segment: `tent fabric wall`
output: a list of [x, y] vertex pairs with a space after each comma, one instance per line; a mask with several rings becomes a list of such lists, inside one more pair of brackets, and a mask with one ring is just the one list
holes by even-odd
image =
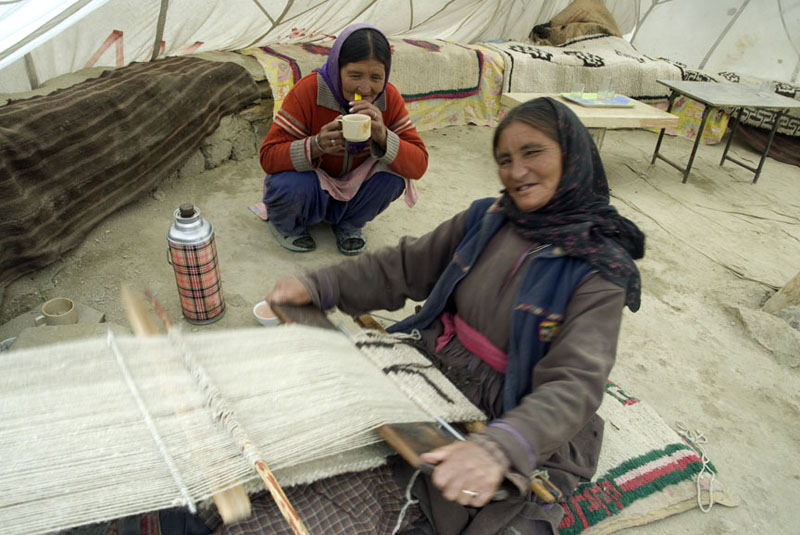
[[798, 82], [800, 70], [800, 2], [791, 0], [716, 0], [712, 2], [698, 2], [694, 0], [642, 0], [643, 14], [630, 41], [643, 53], [661, 55], [707, 72], [735, 72], [777, 81]]
[[[184, 54], [188, 51], [235, 50], [259, 45], [311, 41], [335, 35], [352, 22], [367, 22], [377, 25], [391, 37], [433, 37], [466, 43], [513, 37], [523, 38], [538, 19], [546, 20], [567, 4], [564, 0], [546, 0], [537, 2], [498, 0], [417, 1], [409, 0], [237, 0], [214, 1], [178, 0], [109, 0], [51, 39], [29, 53], [40, 81], [84, 68], [87, 63], [116, 32], [119, 37], [99, 55], [94, 64], [120, 66], [135, 61], [147, 61], [152, 59], [155, 40], [163, 41], [163, 49], [156, 52], [157, 56]], [[20, 0], [10, 5], [0, 4], [0, 43], [5, 34], [11, 33], [6, 24], [11, 8], [37, 10], [33, 0]], [[0, 92], [24, 91], [30, 88], [27, 78], [0, 76]], [[5, 58], [5, 62], [23, 62], [24, 58], [18, 55]], [[161, 30], [158, 25], [162, 6], [166, 6]], [[120, 46], [123, 57], [121, 65], [116, 55]], [[5, 65], [0, 50], [0, 69]], [[58, 16], [59, 10], [54, 8], [53, 17]]]
[[[534, 25], [545, 22], [571, 3], [567, 0], [280, 0], [8, 0], [0, 5], [0, 93], [27, 91], [37, 83], [93, 65], [116, 66], [197, 51], [232, 50], [279, 43], [310, 42], [337, 34], [347, 25], [356, 21], [376, 24], [391, 37], [440, 39], [468, 43], [502, 40], [524, 41]], [[621, 32], [643, 53], [670, 58], [710, 72], [731, 71], [783, 81], [797, 81], [800, 58], [800, 0], [717, 0], [708, 3], [691, 0], [602, 0], [613, 15]], [[52, 27], [44, 39], [34, 42], [25, 36]]]

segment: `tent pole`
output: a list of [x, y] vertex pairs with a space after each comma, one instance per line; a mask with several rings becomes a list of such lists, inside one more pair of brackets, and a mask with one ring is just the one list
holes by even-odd
[[742, 4], [728, 22], [723, 30], [721, 31], [716, 40], [706, 53], [704, 58], [699, 64], [697, 68], [700, 69], [704, 69], [706, 64], [715, 50], [726, 36], [728, 32], [743, 12], [751, 0], [744, 0]]
[[34, 61], [32, 57], [31, 53], [26, 53], [24, 57], [27, 75], [28, 75], [28, 79], [32, 89], [37, 89], [40, 85], [36, 71]]
[[168, 7], [168, 0], [161, 0], [161, 5], [157, 25], [157, 29], [154, 42], [152, 55], [150, 61], [157, 59], [161, 46]]

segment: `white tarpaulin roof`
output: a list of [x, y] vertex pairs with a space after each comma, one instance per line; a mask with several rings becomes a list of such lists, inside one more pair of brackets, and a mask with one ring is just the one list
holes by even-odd
[[[50, 78], [92, 66], [120, 66], [132, 62], [199, 51], [240, 49], [256, 45], [302, 41], [333, 35], [352, 22], [371, 22], [392, 37], [437, 38], [468, 43], [492, 40], [524, 40], [534, 25], [547, 21], [569, 4], [569, 0], [133, 0], [0, 0], [0, 92], [24, 91]], [[800, 0], [604, 0], [623, 34], [633, 35], [633, 44], [646, 54], [667, 57], [710, 72], [726, 70], [787, 81], [797, 81], [800, 58]]]
[[686, 63], [690, 67], [713, 73], [732, 71], [782, 81], [797, 82], [800, 68], [800, 3], [796, 0], [715, 0], [711, 1], [685, 0], [641, 0], [639, 21], [631, 42], [641, 52], [651, 55], [656, 54]]

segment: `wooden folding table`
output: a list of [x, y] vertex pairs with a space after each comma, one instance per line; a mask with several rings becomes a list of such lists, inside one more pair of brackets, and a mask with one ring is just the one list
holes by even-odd
[[659, 109], [632, 99], [633, 107], [587, 107], [566, 99], [557, 93], [506, 93], [501, 96], [501, 105], [514, 107], [524, 102], [540, 97], [550, 97], [569, 107], [589, 130], [598, 148], [601, 147], [606, 129], [633, 128], [676, 128], [678, 124], [678, 117]]

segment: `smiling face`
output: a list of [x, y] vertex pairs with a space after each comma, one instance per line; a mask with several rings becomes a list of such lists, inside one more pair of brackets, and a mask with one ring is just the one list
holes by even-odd
[[354, 101], [356, 92], [360, 94], [363, 99], [372, 103], [384, 87], [386, 70], [385, 65], [376, 59], [367, 59], [365, 60], [348, 63], [341, 67], [340, 72], [340, 77], [342, 88], [342, 94], [345, 99], [350, 102]]
[[498, 165], [498, 172], [500, 180], [519, 210], [525, 212], [535, 211], [546, 205], [553, 197], [559, 185], [563, 170], [562, 154], [560, 144], [540, 131], [523, 122], [514, 121], [500, 133], [495, 150], [495, 158]]

